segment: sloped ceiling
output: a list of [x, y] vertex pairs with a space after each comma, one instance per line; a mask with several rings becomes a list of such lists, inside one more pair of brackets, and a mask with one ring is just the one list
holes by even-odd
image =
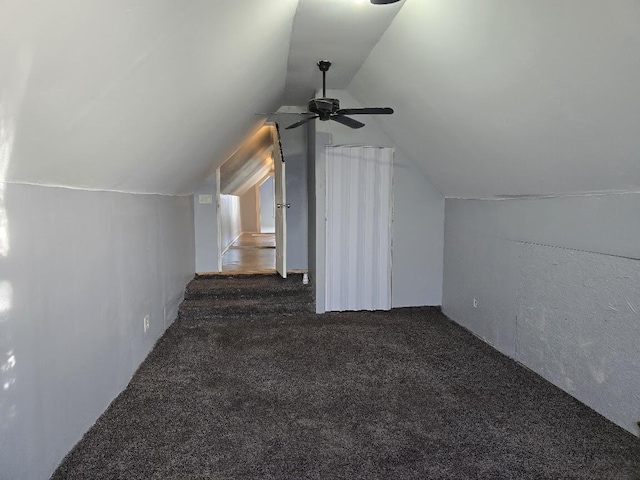
[[557, 2], [484, 0], [407, 0], [394, 5], [376, 6], [351, 0], [299, 0], [272, 0], [67, 0], [4, 0], [0, 8], [0, 181], [148, 193], [190, 194], [211, 170], [229, 158], [265, 121], [253, 113], [275, 110], [279, 105], [304, 104], [322, 79], [314, 65], [321, 57], [335, 62], [328, 76], [329, 88], [341, 88], [349, 82], [348, 91], [362, 105], [395, 107], [396, 115], [376, 118], [389, 137], [422, 168], [435, 186], [447, 196], [475, 198], [502, 196], [640, 190], [640, 94], [640, 1], [562, 0]]
[[289, 57], [284, 105], [306, 105], [316, 90], [322, 86], [322, 77], [316, 65], [319, 60], [329, 60], [333, 64], [327, 78], [328, 88], [337, 89], [346, 88], [373, 48], [399, 11], [405, 0], [390, 5], [373, 5], [367, 0], [300, 0], [293, 27]]
[[220, 168], [220, 190], [221, 194], [242, 195], [272, 171], [273, 167], [273, 133], [274, 127], [265, 124], [231, 156]]
[[377, 118], [390, 137], [424, 170], [434, 185], [447, 197], [484, 198], [505, 195], [544, 195], [567, 193], [640, 190], [640, 2], [632, 0], [605, 2], [599, 0], [525, 1], [481, 0], [408, 0], [347, 89], [363, 105], [388, 105], [396, 108], [396, 115]]
[[278, 108], [284, 91], [290, 37], [297, 0], [118, 0], [72, 0], [61, 2], [45, 0], [4, 0], [0, 10], [0, 176], [0, 181], [29, 183], [136, 192], [174, 194], [191, 193], [215, 160], [221, 162], [238, 148], [243, 138], [261, 125], [261, 120], [253, 113]]

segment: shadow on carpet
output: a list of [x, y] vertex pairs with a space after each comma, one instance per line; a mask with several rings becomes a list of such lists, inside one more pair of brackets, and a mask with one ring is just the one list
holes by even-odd
[[272, 315], [258, 320], [178, 320], [167, 330], [126, 388], [62, 463], [52, 479], [419, 479], [560, 479], [640, 479], [640, 441], [536, 375], [502, 355], [449, 320], [434, 308], [407, 308], [390, 311], [291, 316]]

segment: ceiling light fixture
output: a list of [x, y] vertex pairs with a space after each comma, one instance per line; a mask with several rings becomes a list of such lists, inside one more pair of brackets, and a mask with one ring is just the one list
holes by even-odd
[[399, 1], [401, 0], [371, 0], [371, 3], [375, 5], [391, 4]]

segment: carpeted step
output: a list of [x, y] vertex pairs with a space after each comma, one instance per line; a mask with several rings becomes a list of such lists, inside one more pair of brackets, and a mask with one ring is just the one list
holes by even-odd
[[285, 279], [277, 275], [246, 275], [224, 276], [198, 276], [187, 285], [185, 296], [185, 300], [191, 300], [205, 298], [237, 298], [242, 297], [246, 298], [257, 297], [261, 298], [290, 297], [303, 293], [312, 294], [312, 286], [302, 284], [302, 275], [294, 274]]
[[315, 304], [312, 286], [302, 284], [302, 275], [291, 275], [286, 280], [277, 275], [239, 275], [217, 276], [198, 276], [187, 286], [185, 298], [179, 309], [179, 324], [186, 326], [202, 325], [207, 322], [233, 321], [270, 319], [310, 314], [315, 313]]
[[222, 298], [205, 298], [186, 300], [180, 305], [178, 320], [193, 319], [218, 319], [224, 317], [244, 318], [249, 317], [282, 315], [286, 316], [302, 313], [312, 313], [316, 310], [311, 293], [306, 293], [295, 297], [283, 298], [277, 301], [273, 299], [267, 299], [260, 297]]

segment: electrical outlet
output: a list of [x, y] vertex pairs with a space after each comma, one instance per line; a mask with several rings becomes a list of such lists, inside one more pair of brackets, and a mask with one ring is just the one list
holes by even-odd
[[477, 300], [474, 296], [473, 301], [473, 307], [476, 308], [477, 308], [478, 304]]
[[150, 318], [148, 314], [144, 319], [143, 322], [144, 333], [146, 333], [148, 330], [150, 326]]

